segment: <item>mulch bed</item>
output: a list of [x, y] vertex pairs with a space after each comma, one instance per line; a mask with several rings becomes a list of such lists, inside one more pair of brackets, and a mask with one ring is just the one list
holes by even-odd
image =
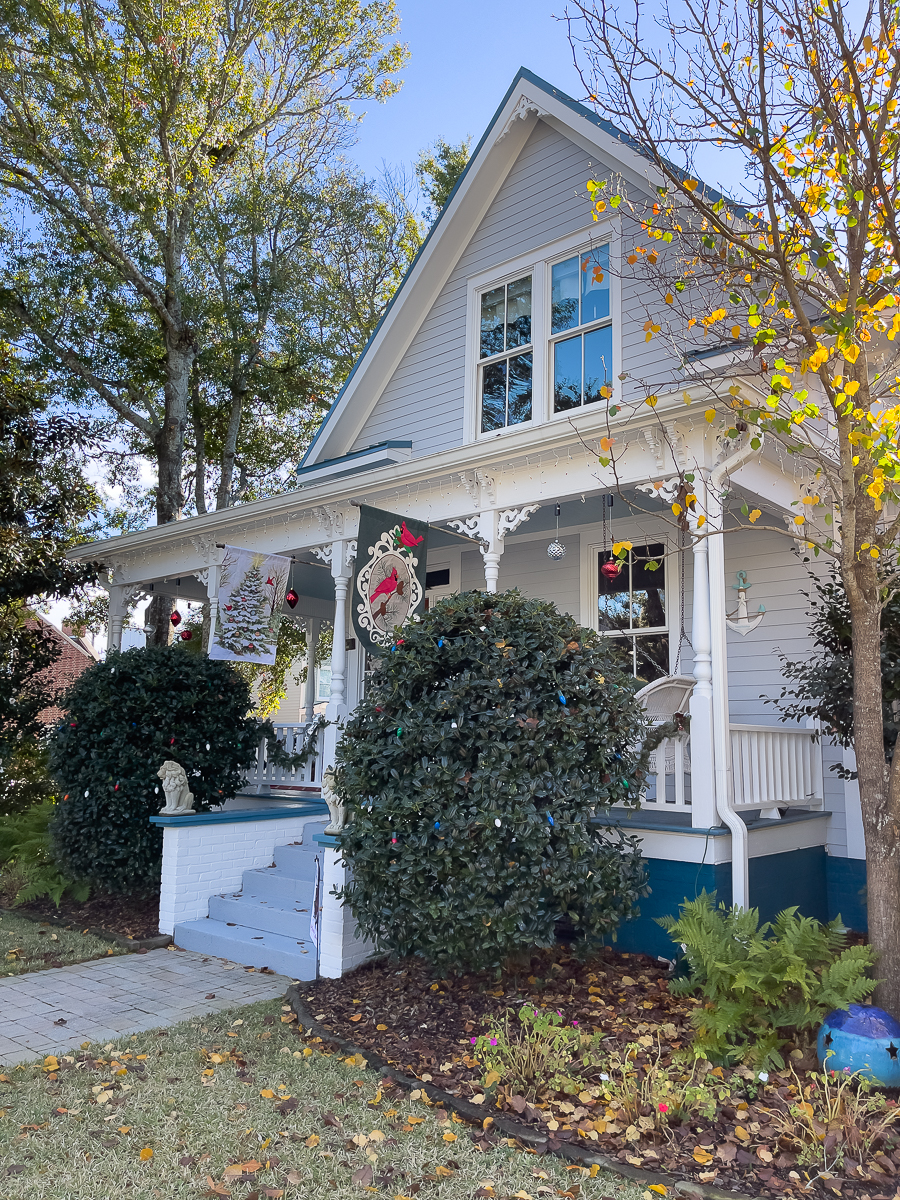
[[[126, 896], [97, 893], [84, 903], [78, 903], [64, 898], [58, 908], [48, 897], [17, 906], [14, 911], [24, 915], [61, 920], [78, 929], [99, 929], [136, 940], [156, 937], [159, 933], [159, 892], [146, 896]], [[12, 906], [12, 895], [7, 899], [0, 896], [0, 905]]]
[[421, 960], [380, 960], [339, 979], [299, 986], [298, 993], [321, 1026], [402, 1070], [460, 1098], [483, 1104], [485, 1116], [500, 1109], [546, 1135], [551, 1151], [572, 1142], [628, 1165], [755, 1196], [842, 1196], [862, 1200], [900, 1199], [900, 1131], [874, 1143], [862, 1166], [848, 1158], [822, 1177], [819, 1166], [805, 1161], [800, 1142], [786, 1135], [773, 1116], [804, 1099], [795, 1089], [817, 1083], [807, 1072], [819, 1069], [814, 1059], [793, 1056], [790, 1069], [771, 1073], [762, 1083], [752, 1070], [710, 1068], [705, 1082], [716, 1091], [715, 1116], [673, 1114], [662, 1121], [649, 1105], [629, 1119], [598, 1096], [603, 1084], [599, 1069], [589, 1068], [578, 1095], [546, 1092], [536, 1099], [513, 1094], [507, 1088], [485, 1089], [482, 1065], [472, 1057], [472, 1041], [494, 1019], [515, 1011], [525, 1002], [558, 1010], [584, 1032], [602, 1034], [604, 1053], [636, 1046], [636, 1066], [657, 1064], [683, 1077], [676, 1054], [691, 1043], [690, 1013], [699, 1000], [669, 994], [667, 965], [645, 956], [619, 953], [608, 948], [587, 962], [579, 962], [562, 947], [535, 955], [524, 973], [499, 981], [485, 974], [438, 979]]

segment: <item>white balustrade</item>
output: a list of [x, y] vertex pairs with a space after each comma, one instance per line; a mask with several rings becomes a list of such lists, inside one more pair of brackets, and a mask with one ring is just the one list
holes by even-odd
[[730, 726], [732, 759], [733, 802], [736, 808], [762, 808], [765, 816], [778, 816], [777, 809], [794, 806], [822, 807], [824, 793], [821, 745], [814, 740], [815, 732], [810, 729], [787, 729], [768, 726], [733, 724]]
[[[266, 739], [261, 737], [258, 749], [256, 765], [247, 772], [243, 792], [253, 794], [265, 794], [273, 790], [300, 791], [318, 790], [320, 783], [318, 776], [318, 753], [314, 751], [303, 766], [294, 768], [278, 766], [269, 759]], [[302, 750], [309, 727], [308, 723], [275, 724], [277, 738], [287, 752], [292, 754]]]
[[[822, 752], [813, 729], [787, 729], [774, 726], [730, 724], [732, 797], [735, 808], [741, 810], [760, 809], [763, 817], [780, 818], [780, 809], [792, 807], [822, 808], [824, 801]], [[651, 759], [647, 792], [642, 799], [642, 807], [652, 811], [691, 812], [689, 736], [666, 739], [655, 751]]]

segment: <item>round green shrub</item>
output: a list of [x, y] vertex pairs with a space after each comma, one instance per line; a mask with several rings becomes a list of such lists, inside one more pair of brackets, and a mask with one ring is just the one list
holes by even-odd
[[262, 726], [249, 715], [253, 703], [248, 685], [227, 662], [186, 654], [174, 646], [113, 652], [83, 673], [68, 692], [64, 704], [68, 715], [53, 732], [49, 766], [58, 783], [60, 800], [51, 831], [57, 856], [65, 870], [102, 888], [125, 893], [144, 890], [159, 883], [163, 831], [147, 820], [166, 803], [157, 771], [168, 758], [177, 761], [186, 771], [196, 810], [205, 811], [233, 795], [242, 786], [244, 771], [255, 762], [261, 731], [275, 733], [271, 725]]
[[650, 749], [660, 741], [633, 695], [635, 683], [616, 667], [604, 640], [546, 602], [510, 593], [466, 592], [436, 603], [420, 622], [404, 627], [376, 671], [340, 742], [335, 784], [350, 820], [339, 840], [353, 877], [342, 893], [362, 932], [381, 949], [423, 956], [442, 969], [499, 967], [522, 952], [552, 944], [562, 921], [577, 942], [613, 935], [619, 923], [636, 913], [635, 902], [647, 890], [637, 840], [591, 822], [593, 810], [619, 802], [637, 803]]

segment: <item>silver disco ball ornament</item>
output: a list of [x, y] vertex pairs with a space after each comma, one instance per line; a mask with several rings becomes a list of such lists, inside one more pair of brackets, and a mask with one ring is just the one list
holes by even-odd
[[547, 552], [549, 558], [553, 560], [558, 560], [565, 556], [566, 552], [566, 548], [559, 540], [554, 540], [548, 545]]

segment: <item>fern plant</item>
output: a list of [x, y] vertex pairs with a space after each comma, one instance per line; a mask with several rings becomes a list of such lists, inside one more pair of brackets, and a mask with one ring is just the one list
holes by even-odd
[[798, 914], [796, 908], [787, 908], [771, 923], [759, 924], [758, 910], [715, 904], [715, 894], [702, 893], [696, 900], [684, 902], [678, 918], [666, 917], [657, 920], [677, 944], [682, 943], [691, 973], [670, 983], [673, 994], [699, 993], [706, 1002], [692, 1012], [694, 1057], [730, 1064], [743, 1059], [757, 1066], [784, 1066], [783, 1049], [786, 1043], [817, 1027], [829, 1011], [862, 1001], [875, 990], [876, 982], [865, 975], [877, 956], [871, 946], [846, 946], [846, 932], [839, 917], [826, 925]]
[[88, 884], [75, 880], [61, 871], [53, 858], [49, 830], [49, 825], [57, 807], [52, 799], [45, 799], [20, 813], [8, 818], [0, 828], [0, 864], [13, 870], [3, 872], [14, 876], [20, 885], [13, 900], [14, 907], [45, 896], [50, 897], [58, 908], [65, 893], [78, 902], [87, 901], [91, 890]]

